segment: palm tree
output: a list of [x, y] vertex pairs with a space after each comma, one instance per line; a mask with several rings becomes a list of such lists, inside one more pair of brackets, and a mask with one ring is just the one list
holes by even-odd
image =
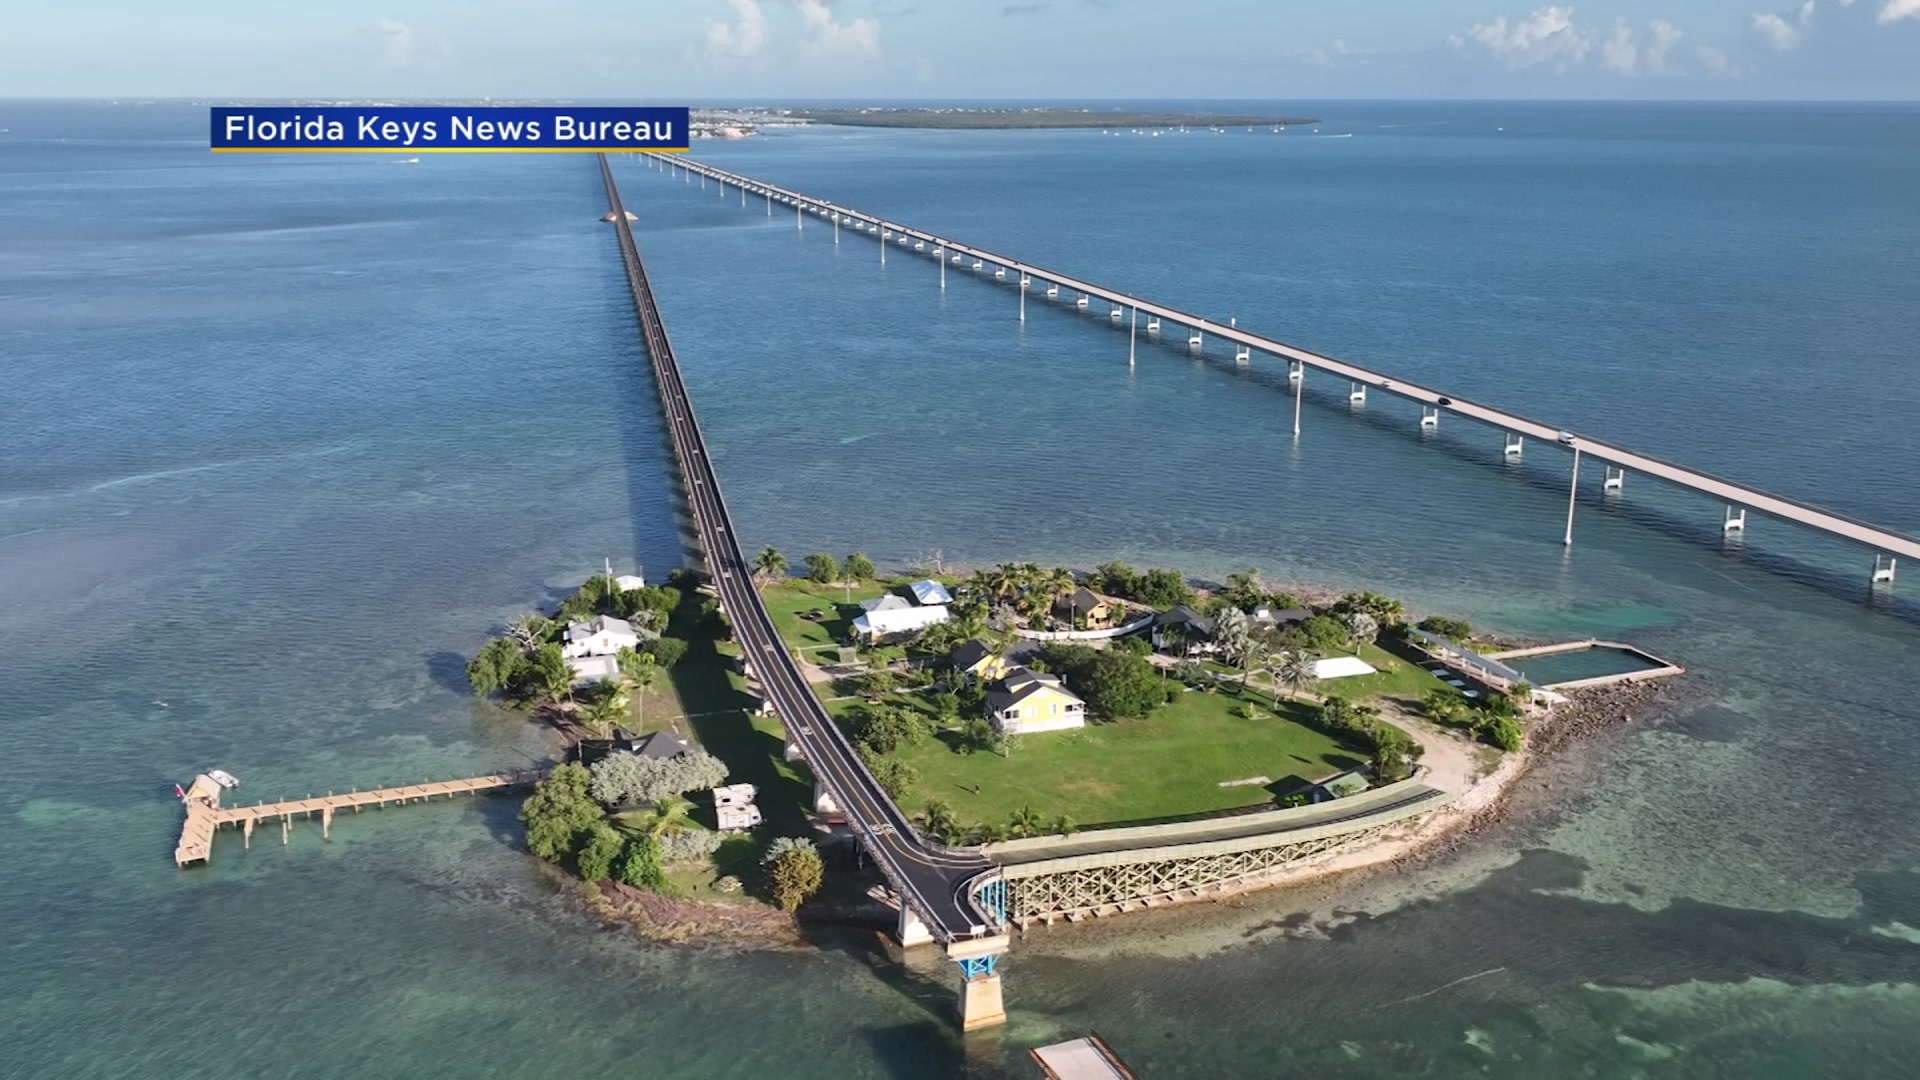
[[633, 694], [638, 706], [638, 723], [644, 728], [644, 709], [645, 693], [655, 683], [659, 669], [651, 662], [651, 658], [636, 655], [636, 662], [630, 667], [623, 666], [622, 671], [623, 681]]
[[697, 827], [690, 817], [693, 804], [680, 795], [670, 795], [658, 800], [649, 810], [629, 811], [614, 815], [612, 820], [616, 826], [631, 834], [661, 837], [668, 833], [690, 830]]
[[754, 558], [753, 565], [756, 573], [769, 580], [776, 580], [784, 575], [788, 567], [788, 561], [784, 554], [769, 545]]
[[1249, 658], [1252, 642], [1250, 620], [1246, 613], [1237, 607], [1227, 606], [1215, 618], [1214, 639], [1224, 657], [1244, 669]]
[[1343, 621], [1349, 635], [1358, 646], [1373, 642], [1379, 632], [1379, 621], [1371, 614], [1364, 611], [1355, 611], [1347, 614]]
[[927, 803], [923, 816], [923, 823], [927, 831], [946, 843], [955, 843], [962, 832], [958, 819], [949, 805], [938, 800]]
[[1009, 820], [1009, 828], [1013, 835], [1021, 837], [1031, 837], [1039, 834], [1044, 826], [1038, 813], [1029, 805], [1024, 805], [1011, 813]]
[[1275, 703], [1278, 708], [1282, 697], [1279, 688], [1283, 686], [1290, 689], [1296, 696], [1304, 692], [1317, 681], [1315, 673], [1314, 662], [1306, 653], [1298, 650], [1290, 650], [1274, 654], [1270, 670], [1276, 682]]
[[625, 712], [625, 707], [616, 694], [606, 694], [599, 697], [577, 714], [583, 727], [598, 739], [610, 737], [618, 721]]

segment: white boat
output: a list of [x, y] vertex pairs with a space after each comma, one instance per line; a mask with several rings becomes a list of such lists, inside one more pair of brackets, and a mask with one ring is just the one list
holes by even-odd
[[219, 769], [210, 769], [204, 774], [225, 788], [237, 788], [241, 782], [231, 774]]

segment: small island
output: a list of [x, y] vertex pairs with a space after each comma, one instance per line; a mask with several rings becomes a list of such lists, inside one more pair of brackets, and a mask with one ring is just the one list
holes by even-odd
[[[756, 585], [800, 669], [875, 777], [931, 841], [975, 848], [1008, 865], [1159, 844], [1271, 835], [1388, 810], [1374, 830], [1316, 851], [1318, 871], [1289, 858], [1286, 872], [1330, 872], [1415, 846], [1438, 806], [1489, 807], [1518, 773], [1519, 752], [1550, 717], [1580, 711], [1562, 694], [1477, 651], [1473, 626], [1440, 615], [1411, 620], [1401, 602], [1365, 590], [1303, 598], [1268, 586], [1250, 569], [1216, 585], [1114, 562], [1083, 572], [1008, 562], [961, 576], [927, 568], [883, 578], [865, 555], [809, 554], [798, 568], [770, 547], [754, 559]], [[885, 925], [886, 892], [860, 863], [839, 814], [815, 801], [810, 777], [752, 684], [709, 587], [686, 571], [653, 588], [636, 577], [594, 576], [551, 615], [529, 615], [490, 642], [468, 668], [472, 685], [553, 725], [569, 749], [522, 808], [529, 850], [579, 879], [596, 911], [679, 936], [793, 939], [797, 917]], [[1681, 670], [1648, 657], [1612, 675], [1575, 663], [1580, 686], [1641, 680]], [[1541, 657], [1596, 646], [1582, 642], [1490, 654]], [[1053, 916], [1014, 892], [1016, 919]], [[1620, 698], [1589, 698], [1610, 713]]]

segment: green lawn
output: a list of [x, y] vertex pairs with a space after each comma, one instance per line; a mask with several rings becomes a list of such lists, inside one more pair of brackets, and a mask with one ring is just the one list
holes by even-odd
[[1418, 704], [1431, 690], [1445, 688], [1448, 684], [1410, 659], [1396, 655], [1374, 644], [1367, 644], [1360, 650], [1360, 657], [1378, 670], [1373, 674], [1330, 680], [1318, 684], [1314, 689], [1324, 695], [1337, 695], [1356, 701], [1382, 696], [1408, 700]]
[[[1225, 688], [1219, 693], [1188, 692], [1143, 720], [1091, 724], [1083, 729], [1027, 735], [1007, 759], [990, 753], [959, 754], [940, 738], [901, 753], [920, 778], [903, 802], [909, 812], [918, 814], [931, 799], [948, 802], [964, 823], [1004, 822], [1013, 810], [1028, 804], [1049, 821], [1065, 813], [1081, 825], [1145, 823], [1272, 802], [1277, 794], [1363, 763], [1364, 754], [1288, 717], [1299, 715], [1291, 704], [1277, 717], [1269, 700], [1256, 695], [1260, 719], [1248, 720], [1236, 714], [1241, 700]], [[1219, 782], [1267, 776], [1275, 783], [1222, 788]]]
[[[843, 587], [820, 586], [803, 580], [790, 580], [762, 588], [763, 599], [779, 633], [790, 646], [804, 650], [834, 645], [847, 635], [852, 619], [861, 614], [857, 606], [860, 601], [881, 595], [886, 587], [877, 583], [856, 587], [851, 592], [851, 603], [847, 601], [848, 591]], [[814, 609], [823, 610], [827, 616], [817, 622], [803, 616]]]

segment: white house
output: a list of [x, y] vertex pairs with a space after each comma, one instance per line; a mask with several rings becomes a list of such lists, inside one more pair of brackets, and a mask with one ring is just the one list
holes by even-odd
[[567, 663], [574, 673], [574, 687], [590, 685], [603, 681], [615, 680], [619, 673], [618, 658], [612, 655], [591, 655], [585, 656], [568, 657]]
[[867, 611], [853, 620], [852, 627], [855, 633], [870, 638], [877, 638], [919, 630], [931, 625], [948, 621], [950, 612], [945, 605], [935, 604], [917, 607], [887, 608]]
[[909, 588], [920, 605], [950, 604], [953, 598], [943, 584], [930, 578], [911, 583]]
[[859, 605], [864, 612], [903, 610], [909, 609], [914, 605], [904, 597], [890, 592], [880, 596], [861, 601]]
[[1085, 727], [1087, 722], [1087, 703], [1060, 683], [1060, 677], [1018, 667], [1011, 670], [987, 691], [987, 714], [994, 726], [1010, 735], [1021, 735], [1037, 731], [1063, 731], [1069, 728]]
[[638, 649], [640, 638], [628, 621], [611, 616], [597, 616], [590, 620], [569, 623], [564, 632], [563, 655], [568, 657], [611, 656], [623, 648]]

